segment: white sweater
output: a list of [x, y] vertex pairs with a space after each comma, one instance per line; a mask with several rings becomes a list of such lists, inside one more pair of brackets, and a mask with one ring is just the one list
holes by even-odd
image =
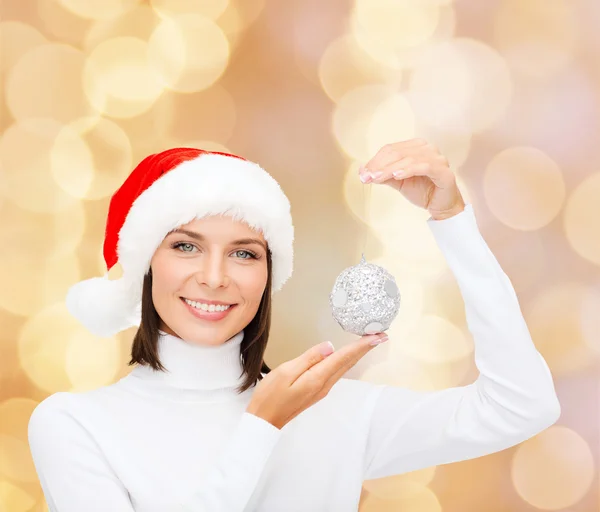
[[242, 382], [239, 351], [243, 330], [220, 347], [197, 346], [162, 332], [158, 341], [161, 361], [171, 371], [167, 375], [139, 365], [118, 382], [85, 393], [56, 392], [36, 406], [29, 423], [29, 441], [35, 465], [50, 512], [296, 512], [348, 512], [357, 510], [363, 481], [488, 455], [525, 441], [556, 422], [561, 413], [549, 367], [532, 342], [513, 287], [480, 234], [471, 204], [463, 212], [446, 220], [426, 220], [456, 279], [465, 303], [467, 322], [475, 344], [475, 363], [480, 373], [474, 384], [426, 392], [344, 378], [336, 383], [328, 395], [280, 429], [245, 411], [255, 387], [238, 396], [234, 388]]

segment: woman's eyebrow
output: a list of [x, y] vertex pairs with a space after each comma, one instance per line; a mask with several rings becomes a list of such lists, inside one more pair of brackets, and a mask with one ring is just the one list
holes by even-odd
[[[180, 228], [174, 229], [167, 234], [167, 236], [176, 233], [184, 234], [199, 241], [204, 241], [206, 240], [205, 236], [197, 232], [185, 229]], [[257, 244], [263, 247], [266, 252], [267, 248], [265, 244], [262, 240], [253, 238], [243, 238], [231, 242], [231, 245], [238, 245]]]

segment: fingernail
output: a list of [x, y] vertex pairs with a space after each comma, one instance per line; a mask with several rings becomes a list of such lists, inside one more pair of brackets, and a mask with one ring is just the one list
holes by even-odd
[[389, 340], [389, 338], [387, 335], [373, 340], [368, 344], [371, 346], [377, 345], [384, 342]]
[[323, 356], [327, 356], [333, 353], [335, 349], [333, 344], [329, 341], [328, 341], [324, 343], [323, 343], [319, 346], [319, 350], [320, 352]]
[[362, 173], [364, 174], [360, 174], [360, 179], [362, 183], [367, 183], [371, 181], [371, 177], [370, 174], [366, 173]]
[[395, 171], [391, 174], [395, 177], [402, 177], [406, 175], [406, 171], [404, 170], [398, 170], [396, 171]]
[[383, 176], [383, 172], [382, 171], [378, 171], [370, 174], [375, 181]]

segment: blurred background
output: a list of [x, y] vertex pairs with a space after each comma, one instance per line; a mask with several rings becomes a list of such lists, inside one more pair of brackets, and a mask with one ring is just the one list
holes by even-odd
[[460, 292], [427, 226], [428, 213], [409, 203], [388, 186], [362, 185], [356, 173], [384, 144], [424, 136], [448, 157], [465, 199], [473, 205], [480, 231], [514, 286], [535, 345], [551, 367], [563, 412], [557, 424], [518, 446], [481, 458], [363, 483], [359, 512], [514, 512], [543, 510], [585, 512], [600, 511], [600, 150], [600, 2], [596, 0], [295, 0], [3, 0], [0, 5], [1, 95], [0, 114], [0, 511], [47, 511], [27, 444], [27, 422], [37, 403], [57, 391], [83, 391], [110, 384], [125, 375], [134, 328], [108, 339], [93, 337], [69, 315], [63, 303], [67, 289], [77, 281], [101, 275], [107, 270], [101, 254], [109, 198], [142, 157], [178, 145], [233, 152], [259, 163], [277, 179], [291, 200], [296, 234], [294, 275], [274, 300], [273, 329], [265, 360], [272, 368], [326, 339], [340, 346], [356, 338], [343, 332], [331, 315], [327, 298], [338, 273], [365, 257], [393, 272], [402, 296], [401, 310], [389, 331], [390, 341], [367, 355], [347, 377], [431, 391], [473, 382], [478, 374]]

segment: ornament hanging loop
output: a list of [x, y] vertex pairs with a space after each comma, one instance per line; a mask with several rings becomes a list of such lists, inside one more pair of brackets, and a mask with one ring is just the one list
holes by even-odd
[[371, 182], [366, 184], [362, 184], [362, 191], [361, 189], [363, 207], [365, 226], [365, 231], [363, 245], [361, 255], [361, 263], [365, 263], [365, 257], [366, 249], [368, 244], [369, 234], [370, 229], [368, 223], [370, 205], [371, 189]]

